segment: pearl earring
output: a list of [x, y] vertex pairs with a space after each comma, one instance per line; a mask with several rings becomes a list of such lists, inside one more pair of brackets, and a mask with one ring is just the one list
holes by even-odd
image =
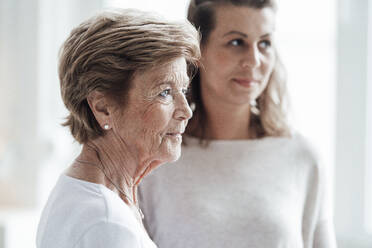
[[194, 112], [196, 108], [196, 105], [193, 101], [190, 105], [190, 110], [191, 108], [192, 112]]
[[108, 130], [109, 129], [109, 125], [107, 124], [105, 124], [104, 127], [105, 130]]

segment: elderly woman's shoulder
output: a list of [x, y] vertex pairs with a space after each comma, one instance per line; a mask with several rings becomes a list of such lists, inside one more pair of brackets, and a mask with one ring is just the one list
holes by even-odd
[[[43, 213], [38, 232], [38, 247], [62, 247], [57, 244], [71, 247], [138, 247], [136, 246], [122, 246], [125, 244], [132, 244], [138, 240], [137, 229], [135, 225], [136, 220], [132, 217], [129, 209], [113, 192], [101, 185], [96, 184], [70, 177], [63, 174], [60, 177], [48, 201]], [[71, 235], [59, 235], [61, 226], [63, 226], [66, 233], [71, 233]], [[109, 235], [121, 233], [120, 237], [114, 239]], [[95, 241], [104, 241], [106, 243], [94, 245]], [[105, 244], [111, 240], [116, 241], [111, 245]], [[121, 246], [116, 246], [118, 242]]]

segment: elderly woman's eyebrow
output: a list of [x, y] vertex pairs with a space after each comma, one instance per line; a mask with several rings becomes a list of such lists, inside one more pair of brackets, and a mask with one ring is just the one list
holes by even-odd
[[182, 84], [182, 87], [188, 87], [190, 84], [190, 78], [187, 76], [183, 76], [171, 75], [173, 76], [168, 75], [168, 76], [155, 79], [156, 83], [157, 82], [154, 86], [154, 88], [158, 87], [165, 84], [172, 85]]

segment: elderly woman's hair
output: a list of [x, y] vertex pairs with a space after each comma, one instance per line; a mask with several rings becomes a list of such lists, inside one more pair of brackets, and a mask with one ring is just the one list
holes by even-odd
[[[256, 131], [257, 137], [272, 136], [280, 136], [289, 135], [291, 132], [287, 119], [287, 111], [288, 105], [285, 70], [276, 51], [276, 63], [273, 71], [270, 77], [267, 87], [257, 100], [257, 106], [260, 111], [260, 115], [252, 115], [250, 126]], [[201, 49], [207, 45], [210, 34], [214, 29], [216, 24], [216, 20], [215, 13], [217, 8], [230, 5], [240, 7], [247, 7], [257, 9], [270, 8], [276, 11], [276, 0], [191, 0], [188, 10], [188, 20], [201, 32]], [[200, 89], [200, 77], [198, 71], [192, 81], [192, 87], [190, 96], [188, 100], [195, 104], [195, 111], [188, 128], [187, 133], [191, 134], [196, 132], [201, 134], [201, 140], [206, 140], [205, 131], [207, 123], [207, 114], [203, 105]]]
[[123, 9], [125, 10], [106, 11], [84, 22], [74, 29], [63, 45], [60, 52], [59, 76], [63, 101], [70, 113], [64, 125], [69, 127], [74, 138], [81, 144], [103, 135], [104, 131], [95, 118], [87, 102], [88, 94], [95, 90], [99, 91], [111, 97], [123, 107], [126, 103], [126, 96], [131, 86], [131, 82], [136, 73], [166, 64], [175, 59], [182, 57], [186, 60], [189, 72], [193, 70], [200, 56], [198, 32], [189, 22], [169, 22], [156, 15], [132, 9]]

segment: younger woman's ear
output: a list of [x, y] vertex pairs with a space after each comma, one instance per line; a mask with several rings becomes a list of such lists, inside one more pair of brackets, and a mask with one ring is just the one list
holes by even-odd
[[108, 101], [106, 96], [102, 93], [96, 90], [95, 90], [88, 94], [87, 100], [88, 104], [94, 115], [97, 121], [100, 125], [102, 129], [105, 129], [105, 125], [107, 125], [111, 126], [111, 122], [110, 124], [111, 118], [111, 107]]

